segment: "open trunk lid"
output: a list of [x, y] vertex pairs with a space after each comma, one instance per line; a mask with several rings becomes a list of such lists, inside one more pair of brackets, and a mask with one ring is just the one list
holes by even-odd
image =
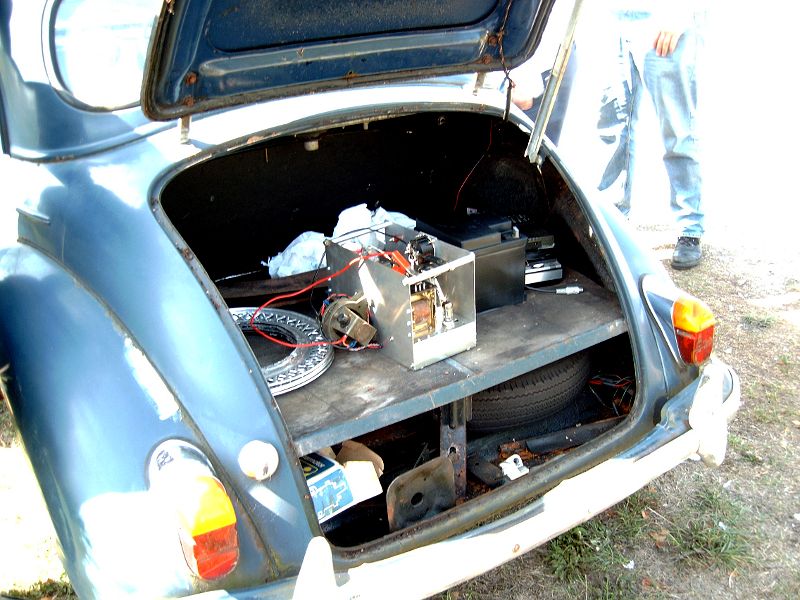
[[382, 0], [365, 4], [357, 0], [322, 0], [289, 4], [275, 0], [166, 0], [155, 28], [148, 55], [142, 91], [142, 109], [152, 119], [165, 120], [266, 99], [312, 93], [328, 89], [377, 84], [431, 76], [508, 69], [531, 57], [540, 39], [554, 0], [519, 1], [459, 0], [452, 2], [408, 2], [404, 0]]

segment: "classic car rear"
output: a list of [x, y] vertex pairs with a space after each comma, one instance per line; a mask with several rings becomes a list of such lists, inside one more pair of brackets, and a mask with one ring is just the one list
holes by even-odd
[[[661, 265], [639, 246], [615, 208], [589, 200], [549, 144], [530, 143], [532, 125], [485, 72], [515, 66], [534, 50], [552, 3], [459, 2], [446, 8], [385, 1], [365, 12], [359, 3], [306, 3], [302, 8], [267, 2], [166, 2], [156, 23], [145, 70], [142, 108], [110, 100], [111, 109], [81, 87], [82, 66], [66, 60], [70, 27], [89, 3], [69, 2], [3, 9], [3, 49], [4, 181], [14, 180], [3, 200], [3, 214], [18, 219], [14, 238], [4, 239], [0, 255], [0, 360], [9, 366], [3, 388], [58, 531], [70, 580], [81, 597], [180, 596], [206, 592], [209, 597], [423, 597], [498, 565], [589, 518], [696, 453], [712, 464], [724, 457], [726, 427], [740, 400], [736, 375], [712, 355], [714, 318], [703, 303], [675, 288]], [[45, 64], [17, 51], [16, 32], [43, 15]]]

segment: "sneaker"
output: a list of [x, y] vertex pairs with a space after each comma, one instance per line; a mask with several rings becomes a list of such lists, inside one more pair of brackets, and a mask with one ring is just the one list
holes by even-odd
[[702, 251], [700, 243], [700, 238], [696, 237], [680, 236], [675, 246], [672, 258], [671, 265], [674, 269], [689, 269], [694, 267], [700, 262], [702, 255]]

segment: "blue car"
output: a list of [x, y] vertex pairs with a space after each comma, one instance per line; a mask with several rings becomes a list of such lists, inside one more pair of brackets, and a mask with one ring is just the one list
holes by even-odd
[[[725, 456], [727, 426], [741, 402], [738, 376], [713, 354], [714, 316], [703, 302], [676, 288], [661, 263], [639, 245], [616, 208], [589, 197], [543, 134], [546, 119], [531, 120], [511, 103], [505, 74], [535, 54], [554, 1], [409, 3], [398, 0], [284, 3], [270, 0], [0, 0], [0, 366], [2, 391], [55, 525], [69, 579], [80, 598], [164, 597], [241, 598], [424, 598], [509, 561], [606, 509], [691, 457], [718, 466]], [[551, 78], [540, 115], [557, 90], [558, 77]]]

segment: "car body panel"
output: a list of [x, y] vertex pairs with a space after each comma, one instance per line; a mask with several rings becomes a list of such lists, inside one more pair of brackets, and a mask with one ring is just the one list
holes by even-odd
[[234, 3], [223, 0], [190, 0], [164, 4], [151, 42], [142, 94], [144, 113], [154, 119], [163, 120], [270, 98], [302, 95], [335, 88], [368, 86], [406, 79], [510, 68], [530, 57], [542, 33], [552, 2], [501, 3], [488, 0], [464, 0], [446, 3], [415, 3], [412, 8], [403, 0], [388, 0], [370, 3], [368, 8], [356, 0], [337, 2], [335, 11], [325, 2], [287, 3], [262, 0]]
[[[149, 493], [142, 458], [150, 454], [154, 438], [198, 439], [198, 429], [131, 335], [94, 296], [53, 260], [30, 246], [21, 245], [0, 254], [0, 309], [14, 314], [16, 319], [0, 322], [4, 351], [3, 361], [11, 365], [4, 389], [62, 545], [65, 566], [77, 591], [92, 589], [97, 596], [118, 596], [121, 589], [138, 589], [147, 596], [192, 592], [196, 587], [186, 573], [169, 511]], [[240, 542], [245, 549], [238, 576], [242, 582], [274, 576], [275, 565], [264, 561], [264, 545], [242, 505], [238, 503]], [[41, 361], [25, 360], [29, 356], [44, 357]], [[140, 582], [142, 572], [148, 573], [147, 582]]]
[[[286, 542], [269, 548], [272, 577], [296, 562], [304, 550], [304, 538], [318, 530], [299, 469], [288, 466], [298, 464], [284, 424], [273, 402], [249, 349], [230, 319], [226, 322], [198, 284], [182, 253], [168, 240], [147, 203], [149, 184], [165, 164], [153, 145], [142, 142], [146, 149], [123, 146], [117, 160], [86, 161], [79, 169], [69, 162], [27, 166], [25, 170], [43, 180], [38, 197], [18, 202], [26, 208], [16, 215], [21, 249], [34, 247], [61, 266], [62, 277], [75, 277], [92, 297], [105, 299], [101, 314], [85, 312], [85, 321], [75, 328], [85, 333], [73, 343], [92, 344], [92, 337], [121, 321], [181, 404], [181, 413], [195, 433], [202, 431], [203, 446], [246, 506], [246, 510], [262, 528], [253, 539], [282, 539]], [[14, 367], [23, 355], [43, 355], [59, 350], [51, 347], [49, 330], [30, 331], [31, 318], [10, 306], [22, 301], [14, 291], [25, 279], [24, 265], [5, 250], [0, 255], [4, 265], [2, 277], [3, 300], [14, 318], [5, 323], [8, 355], [1, 358], [13, 366], [8, 376], [27, 392], [24, 398], [11, 391], [8, 398], [16, 413], [18, 402], [35, 408], [38, 419], [49, 420], [48, 398], [63, 391], [57, 380], [45, 379], [32, 387], [29, 382], [35, 373], [18, 373]], [[279, 451], [282, 468], [271, 480], [269, 490], [258, 488], [238, 469], [238, 452], [251, 439], [269, 440]], [[85, 436], [84, 428], [76, 423], [64, 431], [50, 430], [35, 442], [41, 452], [64, 454], [73, 436]], [[78, 516], [86, 498], [72, 501], [66, 493], [49, 497], [51, 513]], [[70, 524], [75, 545], [70, 554], [82, 555], [79, 549], [93, 540], [79, 520]], [[151, 448], [167, 434], [161, 428], [141, 426], [140, 448]], [[95, 451], [115, 455], [116, 432], [109, 428], [107, 437], [94, 437]], [[70, 463], [69, 468], [52, 475], [73, 482], [77, 489], [84, 465]], [[62, 299], [52, 277], [38, 287], [35, 297]], [[128, 454], [140, 464], [125, 463], [118, 472], [144, 474], [145, 456], [141, 452]], [[121, 178], [115, 164], [139, 164], [138, 178]], [[127, 402], [123, 390], [105, 390], [117, 408]], [[106, 362], [125, 366], [124, 355], [108, 350]], [[63, 368], [79, 374], [90, 371], [91, 364], [72, 369], [68, 363]], [[87, 405], [75, 417], [91, 413], [93, 398], [86, 397]], [[247, 429], [238, 420], [249, 411]], [[70, 311], [70, 306], [60, 306], [53, 314]], [[82, 581], [75, 575], [75, 587], [80, 590]], [[28, 178], [27, 190], [38, 187]], [[106, 368], [99, 359], [93, 369]], [[234, 398], [238, 410], [228, 410]], [[169, 587], [159, 590], [158, 595], [169, 593]], [[120, 286], [121, 278], [131, 285]], [[196, 375], [202, 370], [206, 381]], [[6, 196], [7, 208], [13, 197]]]

